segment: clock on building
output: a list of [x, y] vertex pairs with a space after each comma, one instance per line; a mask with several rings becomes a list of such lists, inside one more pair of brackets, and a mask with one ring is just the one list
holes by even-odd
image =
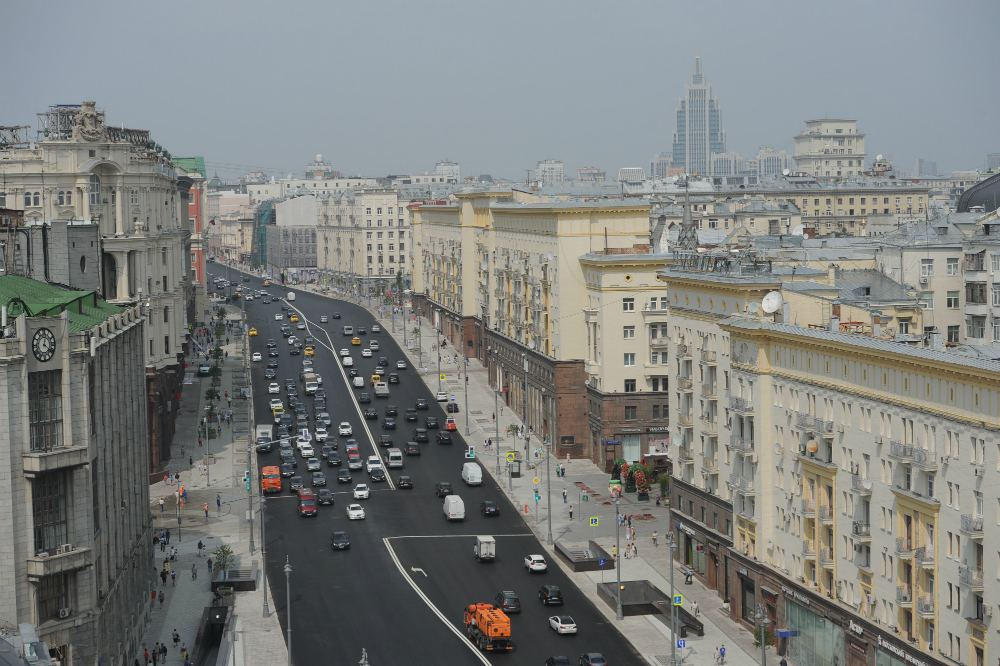
[[54, 335], [50, 329], [46, 328], [39, 328], [34, 335], [32, 341], [32, 351], [37, 360], [43, 363], [51, 360], [55, 352], [56, 340]]

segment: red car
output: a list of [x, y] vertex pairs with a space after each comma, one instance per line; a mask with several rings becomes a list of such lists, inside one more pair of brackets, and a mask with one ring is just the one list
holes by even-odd
[[449, 431], [457, 431], [457, 425], [453, 417], [448, 417], [446, 420], [445, 429]]
[[301, 516], [317, 516], [317, 503], [316, 498], [312, 491], [307, 489], [301, 489], [298, 491], [299, 501], [299, 512]]

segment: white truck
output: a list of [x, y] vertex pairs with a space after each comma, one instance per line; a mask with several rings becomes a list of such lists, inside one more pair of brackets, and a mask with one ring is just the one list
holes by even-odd
[[448, 521], [465, 521], [465, 508], [463, 500], [458, 495], [449, 495], [444, 498], [443, 507], [443, 511], [445, 516]]
[[463, 466], [461, 476], [464, 482], [469, 486], [482, 484], [482, 468], [476, 463], [465, 463]]
[[311, 395], [315, 394], [318, 387], [317, 379], [315, 373], [309, 372], [303, 374], [303, 380], [305, 388], [305, 392], [307, 395]]
[[295, 301], [295, 293], [293, 292], [288, 292], [287, 296], [287, 300], [291, 302]]
[[496, 542], [494, 536], [477, 536], [474, 548], [474, 555], [478, 561], [494, 561], [496, 554]]
[[390, 394], [389, 393], [388, 385], [384, 382], [376, 382], [374, 385], [374, 393], [376, 398], [388, 398]]

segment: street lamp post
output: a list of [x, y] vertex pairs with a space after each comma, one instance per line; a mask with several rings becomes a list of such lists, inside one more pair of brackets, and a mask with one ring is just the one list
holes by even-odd
[[437, 361], [437, 369], [439, 384], [439, 393], [442, 389], [441, 374], [441, 338], [442, 332], [439, 328], [436, 332]]
[[[547, 448], [546, 453], [546, 469], [548, 526], [546, 543], [551, 546], [554, 543], [552, 529], [552, 511], [551, 488], [551, 453], [554, 449], [554, 435], [551, 429], [550, 433], [545, 436]], [[546, 395], [546, 390], [543, 386], [542, 391], [543, 410], [547, 406]]]
[[530, 460], [529, 455], [530, 429], [528, 425], [528, 399], [527, 395], [528, 387], [528, 363], [526, 353], [522, 352], [522, 359], [524, 374], [523, 407], [523, 420], [525, 440], [525, 459]]
[[264, 600], [263, 605], [263, 617], [269, 617], [267, 578], [266, 542], [264, 535], [264, 510], [266, 501], [264, 496], [260, 493], [259, 498], [261, 510], [260, 523], [260, 528], [261, 554], [263, 565], [262, 567]]
[[675, 593], [674, 582], [674, 569], [673, 562], [674, 556], [677, 546], [673, 531], [668, 531], [666, 534], [667, 545], [670, 551], [670, 558], [671, 564], [670, 568], [671, 572], [670, 578], [671, 594], [671, 611], [670, 615], [671, 625], [671, 635], [672, 639], [671, 648], [671, 666], [676, 666], [677, 624], [677, 607], [673, 602]]
[[621, 564], [620, 541], [620, 498], [615, 498], [616, 518], [616, 544], [615, 548], [616, 552], [615, 560], [616, 572], [617, 595], [616, 620], [623, 620], [624, 617], [621, 599]]
[[468, 372], [468, 357], [466, 353], [464, 357], [464, 379], [465, 401], [465, 412], [466, 428], [465, 435], [470, 436], [470, 423], [469, 425], [470, 416], [468, 406], [468, 387], [469, 383]]
[[286, 641], [288, 653], [287, 656], [287, 666], [292, 666], [292, 652], [291, 606], [290, 583], [290, 576], [292, 569], [288, 561], [288, 557], [286, 554], [286, 564], [283, 569], [286, 575]]
[[757, 620], [760, 626], [760, 640], [762, 653], [761, 658], [761, 666], [766, 666], [766, 637], [767, 627], [771, 622], [767, 616], [766, 607], [762, 604], [758, 604], [756, 613], [753, 619]]

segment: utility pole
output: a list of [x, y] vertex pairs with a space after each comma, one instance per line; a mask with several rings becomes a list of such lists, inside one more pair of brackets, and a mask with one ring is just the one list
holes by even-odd
[[251, 434], [253, 430], [252, 424], [253, 402], [250, 380], [251, 375], [249, 362], [250, 356], [249, 331], [245, 309], [245, 297], [241, 302], [241, 309], [242, 323], [245, 330], [243, 336], [244, 350], [243, 359], [248, 385], [247, 389], [249, 394], [246, 398], [249, 402], [247, 412], [247, 483], [249, 518], [250, 534], [250, 554], [253, 555], [255, 551], [255, 546], [253, 534], [253, 487], [255, 483], [252, 472], [252, 459], [254, 452]]
[[615, 548], [616, 552], [615, 558], [617, 589], [617, 597], [616, 620], [624, 620], [623, 609], [621, 599], [621, 563], [620, 540], [620, 498], [615, 498], [616, 518], [616, 544]]
[[464, 378], [465, 400], [465, 412], [466, 428], [465, 435], [470, 436], [470, 426], [469, 422], [470, 418], [468, 407], [468, 387], [469, 383], [468, 372], [468, 356], [464, 355], [464, 368], [465, 374]]
[[667, 539], [667, 544], [670, 550], [670, 562], [671, 609], [670, 617], [671, 621], [671, 635], [672, 639], [671, 648], [671, 666], [676, 666], [677, 625], [676, 612], [677, 607], [673, 604], [675, 594], [674, 581], [674, 556], [677, 546], [673, 531], [668, 531], [665, 535]]
[[261, 510], [260, 525], [261, 539], [261, 548], [263, 583], [264, 600], [263, 607], [263, 616], [267, 618], [270, 614], [268, 604], [268, 596], [266, 555], [266, 546], [264, 521], [264, 510], [266, 502], [264, 495], [260, 493], [259, 498]]
[[[546, 544], [551, 546], [554, 542], [552, 530], [552, 511], [551, 488], [551, 454], [554, 449], [554, 435], [552, 429], [546, 437], [547, 450], [546, 451], [546, 473], [547, 493], [548, 515], [548, 527]], [[543, 387], [542, 391], [543, 397], [543, 408], [547, 408], [546, 399], [546, 391]]]
[[439, 328], [436, 331], [437, 363], [437, 369], [439, 384], [439, 393], [442, 389], [441, 372], [441, 340], [442, 332]]
[[287, 666], [292, 666], [292, 646], [291, 635], [292, 631], [291, 626], [291, 605], [290, 582], [290, 575], [292, 571], [286, 554], [286, 564], [283, 569], [286, 575], [286, 643], [288, 652], [287, 657]]
[[767, 626], [772, 622], [768, 619], [765, 606], [762, 604], [757, 604], [757, 612], [754, 619], [758, 621], [760, 626], [760, 640], [762, 653], [761, 660], [761, 666], [766, 666], [766, 646], [767, 648], [766, 638]]
[[529, 460], [530, 429], [528, 425], [528, 409], [527, 402], [528, 380], [528, 363], [526, 353], [522, 352], [522, 358], [524, 374], [523, 407], [523, 419], [525, 442], [525, 459]]

